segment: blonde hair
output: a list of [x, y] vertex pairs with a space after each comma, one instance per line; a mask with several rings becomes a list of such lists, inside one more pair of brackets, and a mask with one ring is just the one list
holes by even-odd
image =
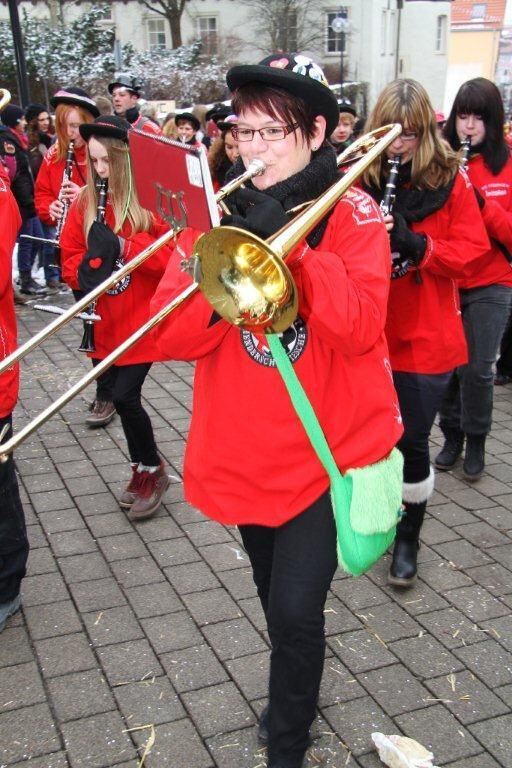
[[80, 106], [64, 104], [58, 104], [55, 113], [55, 129], [57, 137], [57, 142], [56, 161], [64, 160], [69, 146], [69, 139], [67, 133], [67, 118], [72, 110], [77, 110], [81, 123], [91, 123], [94, 119], [91, 113]]
[[[436, 189], [449, 183], [457, 172], [459, 164], [458, 157], [439, 136], [434, 111], [426, 90], [419, 82], [411, 79], [398, 79], [388, 84], [380, 94], [374, 107], [367, 120], [365, 130], [370, 131], [390, 123], [400, 123], [404, 129], [418, 134], [418, 144], [412, 158], [412, 167], [411, 180], [412, 186], [418, 189]], [[370, 186], [380, 187], [385, 173], [385, 157], [384, 153], [363, 173], [362, 180]]]
[[346, 112], [341, 111], [340, 114], [338, 124], [338, 126], [341, 120], [344, 124], [349, 124], [353, 127], [354, 126], [356, 121], [356, 117], [353, 114]]
[[178, 140], [178, 134], [174, 116], [165, 121], [165, 123], [162, 129], [163, 134], [168, 138], [175, 140]]
[[[148, 231], [153, 221], [153, 215], [140, 205], [133, 179], [128, 144], [121, 139], [93, 136], [107, 150], [109, 165], [109, 198], [114, 214], [114, 232], [120, 232], [126, 220], [130, 223], [131, 230], [130, 234]], [[83, 227], [86, 238], [92, 224], [96, 218], [98, 203], [98, 194], [96, 183], [99, 179], [92, 162], [89, 152], [87, 152], [88, 175], [89, 183], [80, 193], [79, 204], [83, 213]]]

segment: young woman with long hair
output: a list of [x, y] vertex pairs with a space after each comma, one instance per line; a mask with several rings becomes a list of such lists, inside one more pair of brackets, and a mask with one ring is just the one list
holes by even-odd
[[385, 87], [368, 119], [367, 131], [391, 123], [401, 123], [402, 133], [363, 175], [363, 185], [379, 203], [384, 195], [390, 159], [399, 158], [400, 164], [393, 212], [384, 219], [389, 233], [393, 261], [386, 330], [394, 382], [398, 394], [405, 432], [398, 445], [404, 456], [403, 498], [405, 513], [398, 527], [389, 578], [391, 584], [401, 587], [410, 586], [416, 577], [419, 537], [428, 499], [434, 490], [434, 474], [430, 464], [428, 438], [453, 370], [468, 359], [458, 300], [456, 280], [468, 273], [475, 261], [483, 256], [488, 248], [488, 239], [468, 177], [459, 171], [459, 158], [438, 135], [433, 107], [423, 86], [413, 79], [394, 80]]
[[[129, 123], [116, 116], [102, 116], [93, 123], [80, 125], [80, 134], [87, 143], [89, 183], [79, 194], [70, 210], [62, 238], [62, 258], [63, 274], [70, 286], [86, 293], [105, 279], [121, 263], [133, 258], [169, 228], [139, 204], [134, 183], [128, 145]], [[169, 482], [163, 461], [159, 456], [150, 419], [141, 402], [142, 386], [153, 362], [162, 358], [155, 344], [148, 337], [123, 355], [112, 368], [113, 403], [120, 417], [128, 446], [132, 476], [120, 499], [120, 505], [128, 510], [128, 518], [135, 521], [152, 516], [158, 508]], [[163, 247], [142, 265], [97, 299], [97, 312], [101, 318], [94, 326], [95, 351], [90, 355], [96, 360], [102, 360], [149, 318], [149, 302], [164, 271], [170, 253]], [[98, 185], [99, 181], [108, 182], [104, 223], [97, 220], [99, 198]]]
[[[271, 645], [268, 705], [260, 722], [259, 737], [268, 744], [268, 768], [301, 768], [307, 748], [309, 729], [315, 717], [325, 653], [324, 610], [326, 596], [337, 565], [336, 534], [328, 478], [311, 445], [276, 367], [264, 333], [241, 329], [221, 319], [200, 292], [159, 325], [155, 334], [165, 359], [197, 360], [191, 425], [185, 458], [184, 483], [186, 498], [209, 517], [224, 524], [238, 526], [253, 569], [253, 576], [267, 623]], [[388, 238], [375, 204], [363, 191], [350, 190], [286, 259], [299, 295], [297, 319], [281, 334], [281, 342], [313, 406], [337, 464], [342, 469], [367, 466], [389, 456], [403, 429], [389, 370], [387, 346], [383, 334], [389, 285], [390, 261]], [[338, 106], [321, 70], [306, 57], [280, 52], [257, 65], [233, 67], [226, 76], [239, 124], [231, 129], [241, 154], [227, 178], [236, 177], [257, 158], [265, 163], [265, 171], [225, 201], [233, 212], [222, 221], [267, 238], [289, 221], [287, 211], [324, 193], [339, 177], [334, 149], [326, 140], [338, 123]], [[151, 304], [154, 313], [191, 282], [189, 276], [178, 268], [184, 254], [191, 255], [198, 232], [184, 231]]]
[[229, 115], [225, 121], [218, 123], [222, 133], [215, 139], [211, 143], [208, 155], [208, 162], [213, 183], [214, 190], [217, 191], [224, 185], [226, 176], [239, 156], [238, 143], [231, 132], [231, 128], [236, 126], [237, 118], [233, 115]]
[[470, 357], [467, 364], [458, 367], [454, 373], [441, 410], [440, 426], [445, 436], [445, 445], [434, 461], [437, 468], [444, 470], [451, 469], [461, 454], [466, 440], [463, 474], [470, 481], [478, 480], [484, 470], [486, 437], [491, 428], [493, 403], [493, 366], [508, 319], [512, 300], [512, 161], [504, 133], [504, 112], [502, 98], [496, 85], [485, 78], [479, 77], [464, 83], [458, 92], [445, 127], [445, 137], [454, 150], [459, 150], [464, 139], [470, 142], [467, 172], [474, 187], [491, 245], [473, 273], [459, 281], [462, 317]]

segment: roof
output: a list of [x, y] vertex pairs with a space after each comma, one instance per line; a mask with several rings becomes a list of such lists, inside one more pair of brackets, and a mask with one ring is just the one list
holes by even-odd
[[504, 22], [506, 0], [487, 0], [487, 2], [481, 2], [478, 0], [453, 0], [451, 10], [451, 27], [469, 29], [473, 28], [482, 29], [502, 29]]

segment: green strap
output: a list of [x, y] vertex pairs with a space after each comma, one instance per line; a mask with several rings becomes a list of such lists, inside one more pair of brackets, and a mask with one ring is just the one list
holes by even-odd
[[328, 474], [332, 484], [341, 475], [312, 406], [281, 343], [280, 338], [275, 334], [268, 334], [266, 338], [278, 370], [284, 382], [290, 396], [293, 405], [300, 419], [318, 457]]

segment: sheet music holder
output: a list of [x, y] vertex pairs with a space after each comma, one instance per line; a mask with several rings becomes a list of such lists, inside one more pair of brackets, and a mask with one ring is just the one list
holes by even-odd
[[180, 227], [190, 227], [205, 232], [219, 225], [220, 219], [205, 150], [172, 140], [160, 135], [152, 135], [133, 128], [128, 134], [133, 174], [140, 204], [145, 208], [159, 215], [173, 228]]

